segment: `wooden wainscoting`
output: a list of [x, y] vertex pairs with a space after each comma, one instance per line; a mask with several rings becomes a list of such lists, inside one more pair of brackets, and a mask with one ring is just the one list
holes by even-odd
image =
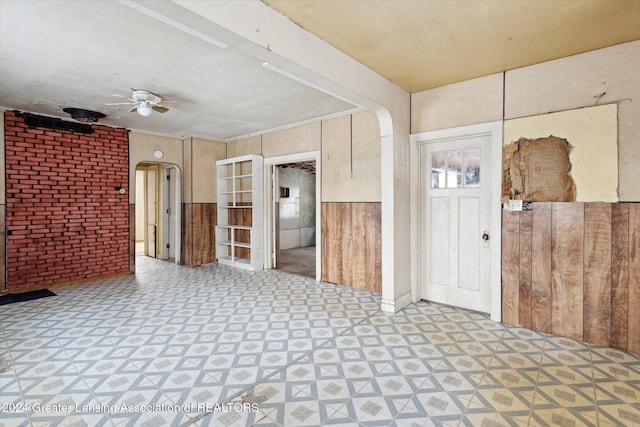
[[376, 202], [357, 203], [345, 202], [322, 203], [322, 280], [333, 283], [369, 290], [380, 293], [382, 289], [381, 258], [381, 204]]
[[211, 263], [216, 261], [215, 243], [215, 227], [217, 216], [217, 203], [184, 203], [183, 205], [181, 258], [184, 265], [195, 266]]
[[557, 203], [535, 202], [532, 211], [515, 212], [503, 210], [502, 225], [502, 314], [504, 323], [522, 326], [530, 329], [640, 353], [640, 203]]

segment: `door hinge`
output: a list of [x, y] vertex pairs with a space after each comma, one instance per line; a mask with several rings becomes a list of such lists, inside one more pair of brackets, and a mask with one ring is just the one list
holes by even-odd
[[167, 208], [166, 211], [167, 214], [171, 214], [171, 209], [169, 208]]
[[166, 245], [167, 250], [168, 249], [170, 248], [170, 244], [168, 242]]
[[170, 180], [170, 175], [167, 175], [167, 180]]

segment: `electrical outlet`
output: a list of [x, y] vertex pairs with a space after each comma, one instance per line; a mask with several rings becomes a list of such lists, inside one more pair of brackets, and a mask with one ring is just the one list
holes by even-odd
[[522, 211], [523, 207], [523, 201], [521, 200], [516, 200], [510, 199], [512, 200], [509, 200], [508, 210], [513, 211]]

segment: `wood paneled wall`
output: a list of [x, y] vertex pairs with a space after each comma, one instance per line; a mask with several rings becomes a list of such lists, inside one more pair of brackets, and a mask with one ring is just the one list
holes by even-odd
[[586, 341], [591, 343], [620, 348], [640, 354], [640, 203], [554, 203], [538, 202], [533, 204], [533, 210], [520, 212], [502, 211], [502, 315], [504, 323], [521, 326], [539, 331]]
[[217, 221], [217, 203], [183, 203], [182, 226], [182, 234], [181, 257], [183, 265], [196, 266], [211, 263], [216, 261], [215, 241], [215, 225]]
[[365, 202], [359, 203], [343, 202], [337, 203], [322, 203], [322, 280], [333, 283], [365, 289], [380, 293], [382, 289], [381, 258], [381, 204], [376, 202]]

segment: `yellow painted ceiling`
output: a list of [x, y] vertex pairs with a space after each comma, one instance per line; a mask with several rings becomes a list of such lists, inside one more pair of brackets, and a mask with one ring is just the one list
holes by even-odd
[[267, 4], [286, 16], [294, 22], [412, 93], [461, 81], [589, 51], [625, 42], [640, 39], [640, 0], [262, 0]]

